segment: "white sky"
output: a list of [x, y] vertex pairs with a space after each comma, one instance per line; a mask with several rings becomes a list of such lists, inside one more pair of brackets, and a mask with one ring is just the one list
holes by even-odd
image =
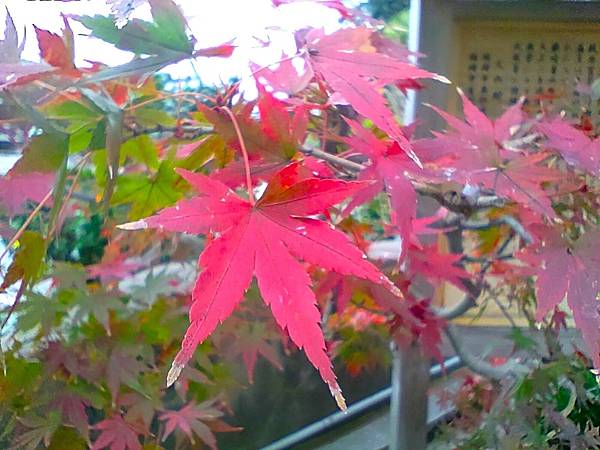
[[[324, 27], [329, 33], [339, 27], [340, 14], [332, 9], [306, 2], [273, 8], [270, 0], [175, 0], [182, 8], [200, 48], [215, 46], [233, 39], [238, 47], [231, 58], [199, 58], [195, 68], [206, 84], [219, 84], [222, 79], [225, 83], [233, 76], [249, 75], [248, 64], [251, 59], [262, 65], [274, 62], [280, 59], [281, 52], [291, 53], [295, 49], [292, 31], [308, 26]], [[48, 1], [2, 0], [14, 19], [20, 34], [25, 26], [27, 38], [24, 58], [33, 61], [40, 60], [33, 25], [59, 33], [63, 25], [60, 13], [85, 15], [106, 14], [111, 10], [104, 0], [83, 0], [66, 2]], [[77, 36], [76, 41], [76, 59], [79, 65], [87, 59], [115, 65], [131, 60], [131, 54], [117, 50], [112, 46], [92, 38]], [[167, 71], [177, 77], [194, 76], [190, 61], [186, 61], [176, 66], [169, 67]], [[72, 25], [75, 34], [85, 34], [90, 31], [73, 20]], [[136, 11], [135, 17], [149, 18], [149, 10], [146, 5]], [[268, 48], [262, 48], [257, 38], [270, 41]], [[4, 10], [0, 9], [0, 30], [4, 27]]]

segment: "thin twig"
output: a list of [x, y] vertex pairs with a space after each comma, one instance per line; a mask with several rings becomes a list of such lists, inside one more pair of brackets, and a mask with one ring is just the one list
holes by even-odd
[[[415, 189], [419, 194], [433, 198], [442, 206], [451, 211], [463, 214], [468, 215], [476, 211], [496, 207], [501, 207], [506, 204], [506, 200], [494, 195], [483, 195], [476, 198], [471, 198], [453, 191], [442, 191], [437, 187], [418, 182], [413, 182]], [[364, 165], [348, 159], [316, 148], [299, 148], [300, 152], [308, 156], [312, 156], [353, 172], [360, 172], [368, 167]], [[176, 127], [165, 127], [158, 124], [156, 127], [139, 129], [134, 128], [130, 128], [134, 137], [143, 134], [148, 134], [156, 132], [177, 132]], [[213, 132], [213, 127], [200, 127], [191, 126], [182, 128], [184, 133], [190, 133], [190, 139], [194, 139]], [[235, 120], [235, 117], [229, 108], [223, 107], [227, 114]], [[238, 124], [236, 132], [239, 140], [241, 135]], [[524, 237], [525, 233], [518, 233]]]
[[26, 229], [36, 216], [41, 210], [47, 201], [51, 198], [53, 192], [52, 188], [30, 214], [27, 218], [23, 224], [17, 231], [13, 237], [6, 246], [4, 250], [0, 256], [0, 264], [4, 257], [10, 250], [17, 241], [22, 235]]
[[6, 317], [0, 326], [0, 332], [3, 330], [19, 303], [21, 298], [24, 294], [27, 282], [23, 279], [13, 302], [10, 307]]
[[513, 329], [518, 327], [516, 323], [510, 314], [507, 309], [497, 297], [497, 296], [493, 295], [492, 298], [495, 303], [498, 307]]
[[[435, 311], [437, 316], [445, 320], [451, 320], [463, 315], [470, 309], [477, 306], [477, 300], [483, 291], [484, 287], [483, 283], [485, 274], [489, 269], [496, 258], [494, 258], [484, 262], [478, 274], [478, 280], [477, 285], [469, 280], [462, 280], [463, 285], [467, 291], [461, 301], [453, 307], [448, 309], [440, 309]], [[505, 240], [496, 252], [496, 257], [499, 258], [505, 258], [513, 255], [505, 255], [504, 252], [508, 246], [513, 236], [511, 235]]]

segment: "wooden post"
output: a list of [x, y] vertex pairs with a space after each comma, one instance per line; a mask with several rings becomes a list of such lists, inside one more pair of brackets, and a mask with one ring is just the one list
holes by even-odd
[[427, 437], [427, 393], [429, 382], [429, 364], [422, 354], [418, 343], [405, 348], [398, 348], [396, 344], [392, 343], [393, 362], [392, 375], [392, 390], [390, 406], [390, 450], [425, 450]]

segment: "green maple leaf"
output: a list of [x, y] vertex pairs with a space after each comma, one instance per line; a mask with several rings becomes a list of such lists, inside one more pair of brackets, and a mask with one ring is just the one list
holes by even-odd
[[136, 19], [130, 20], [123, 28], [118, 28], [112, 18], [98, 15], [92, 17], [88, 16], [76, 17], [78, 21], [91, 30], [92, 36], [110, 43], [123, 50], [131, 51], [137, 54], [156, 55], [172, 52], [191, 54], [194, 47], [194, 40], [189, 38], [186, 32], [187, 24], [179, 8], [170, 0], [149, 0], [153, 22]]
[[43, 237], [38, 233], [30, 231], [25, 231], [18, 241], [18, 247], [12, 263], [9, 268], [0, 287], [1, 292], [19, 280], [23, 280], [23, 283], [28, 283], [38, 278], [43, 266], [43, 259], [45, 255], [45, 242]]
[[77, 291], [73, 299], [72, 315], [72, 319], [75, 324], [79, 324], [93, 317], [104, 327], [109, 336], [111, 333], [109, 321], [110, 315], [110, 311], [118, 311], [122, 310], [124, 306], [120, 299], [116, 298], [114, 293], [107, 292], [100, 288], [97, 292], [81, 291]]
[[61, 424], [61, 414], [56, 411], [49, 411], [47, 415], [43, 416], [32, 415], [18, 419], [26, 427], [30, 429], [19, 435], [13, 443], [15, 448], [26, 450], [35, 450], [43, 443], [45, 447], [49, 446], [53, 435]]
[[160, 164], [158, 157], [158, 149], [154, 141], [147, 135], [142, 135], [124, 142], [121, 148], [122, 166], [125, 162], [125, 158], [129, 158], [133, 161], [144, 164], [148, 169], [157, 170]]
[[170, 282], [179, 278], [174, 274], [169, 274], [164, 271], [157, 273], [151, 270], [150, 270], [144, 279], [143, 283], [131, 286], [128, 290], [132, 301], [138, 304], [145, 309], [153, 305], [157, 298], [170, 295], [177, 290]]
[[82, 265], [62, 262], [54, 262], [54, 266], [51, 274], [50, 275], [62, 289], [87, 290], [87, 285], [86, 281], [88, 277], [87, 273]]
[[47, 335], [57, 324], [57, 319], [63, 316], [68, 312], [68, 308], [62, 299], [65, 293], [61, 292], [55, 296], [51, 297], [33, 293], [29, 293], [26, 300], [20, 304], [18, 310], [17, 329], [22, 332], [32, 330], [39, 326], [41, 335]]
[[182, 194], [173, 188], [178, 178], [171, 165], [168, 161], [164, 161], [160, 165], [155, 173], [149, 177], [147, 173], [140, 173], [124, 175], [120, 176], [117, 183], [117, 188], [112, 200], [113, 205], [131, 204], [131, 208], [128, 216], [130, 220], [135, 220], [149, 215], [167, 206], [171, 205], [181, 198]]

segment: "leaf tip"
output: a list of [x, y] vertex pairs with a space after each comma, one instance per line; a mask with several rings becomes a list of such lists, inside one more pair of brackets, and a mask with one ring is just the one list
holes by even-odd
[[408, 155], [415, 163], [420, 169], [423, 169], [424, 167], [420, 159], [412, 149], [411, 149], [407, 152], [408, 154]]
[[330, 387], [330, 391], [336, 402], [338, 407], [342, 412], [347, 413], [347, 405], [345, 399], [339, 386], [334, 386], [336, 387]]
[[180, 375], [184, 367], [184, 365], [182, 365], [174, 361], [167, 375], [166, 382], [166, 387], [168, 388], [174, 384], [176, 382]]
[[441, 82], [445, 84], [451, 84], [451, 81], [446, 77], [442, 75], [436, 74], [433, 77], [434, 80]]
[[118, 225], [117, 226], [118, 229], [130, 231], [137, 230], [146, 229], [148, 228], [148, 224], [144, 219], [136, 221], [122, 224]]

